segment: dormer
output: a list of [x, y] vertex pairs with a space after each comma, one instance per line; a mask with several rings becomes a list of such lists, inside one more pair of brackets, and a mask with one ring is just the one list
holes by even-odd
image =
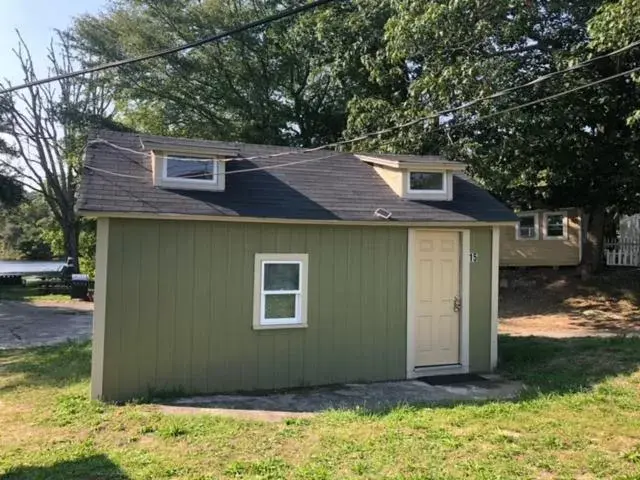
[[414, 200], [428, 200], [449, 201], [453, 199], [453, 174], [457, 171], [462, 171], [466, 168], [463, 163], [447, 161], [438, 156], [389, 155], [385, 154], [357, 154], [359, 159], [372, 165], [374, 169], [399, 197]]
[[238, 149], [223, 147], [201, 147], [177, 143], [173, 145], [162, 144], [157, 146], [151, 145], [144, 145], [151, 149], [154, 186], [169, 189], [217, 191], [225, 191], [226, 159], [238, 157]]

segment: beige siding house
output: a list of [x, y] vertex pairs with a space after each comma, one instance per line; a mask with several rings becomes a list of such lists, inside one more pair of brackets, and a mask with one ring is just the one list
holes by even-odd
[[582, 252], [582, 229], [580, 212], [576, 209], [529, 211], [518, 213], [519, 221], [516, 226], [503, 227], [501, 231], [500, 266], [505, 267], [547, 267], [576, 266], [580, 264]]
[[97, 399], [122, 400], [160, 393], [205, 393], [279, 389], [304, 386], [412, 378], [428, 375], [492, 371], [497, 361], [498, 260], [500, 231], [503, 226], [515, 227], [516, 216], [461, 173], [462, 166], [433, 157], [313, 153], [267, 146], [198, 141], [101, 131], [89, 142], [79, 208], [84, 215], [98, 218], [98, 237], [91, 395]]

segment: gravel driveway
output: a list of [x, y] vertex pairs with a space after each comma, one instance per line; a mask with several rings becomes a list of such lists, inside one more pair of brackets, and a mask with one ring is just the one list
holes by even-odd
[[93, 304], [86, 302], [73, 302], [65, 303], [43, 302], [30, 303], [15, 301], [0, 302], [0, 349], [6, 349], [21, 348], [60, 343], [70, 340], [86, 340], [91, 338], [92, 328], [92, 316]]

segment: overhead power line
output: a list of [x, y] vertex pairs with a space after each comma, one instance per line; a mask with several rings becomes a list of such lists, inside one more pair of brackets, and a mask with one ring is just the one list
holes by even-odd
[[[343, 152], [334, 152], [330, 154], [320, 157], [316, 157], [299, 160], [277, 164], [252, 168], [247, 168], [238, 170], [226, 171], [217, 175], [225, 176], [242, 173], [268, 170], [291, 166], [332, 158], [343, 155]], [[123, 178], [140, 179], [148, 180], [147, 176], [124, 174], [111, 171], [88, 165], [84, 165], [84, 167], [90, 170]], [[178, 177], [181, 178], [197, 178], [201, 176], [201, 174], [190, 175]], [[141, 153], [148, 155], [143, 152], [133, 152], [139, 154]], [[243, 160], [242, 158], [238, 158], [235, 160]]]
[[275, 22], [321, 6], [336, 0], [315, 0], [304, 5], [284, 10], [280, 12], [249, 23], [244, 24], [219, 34], [209, 36], [196, 41], [130, 58], [98, 65], [80, 70], [29, 82], [0, 90], [0, 95], [31, 87], [37, 86], [52, 82], [123, 66], [165, 56], [201, 46], [205, 44], [212, 43], [232, 36], [236, 34]]
[[[383, 135], [401, 129], [451, 114], [487, 100], [494, 100], [515, 91], [541, 83], [559, 75], [566, 74], [608, 57], [622, 53], [640, 45], [640, 39], [612, 52], [595, 57], [568, 68], [547, 74], [525, 83], [504, 89], [487, 96], [478, 97], [455, 107], [451, 107], [431, 114], [419, 117], [401, 124], [357, 136], [353, 138], [334, 142], [315, 147], [272, 154], [258, 155], [243, 158], [243, 160], [255, 160], [276, 158], [301, 153], [310, 153], [330, 148], [334, 148], [362, 141], [372, 137]], [[594, 83], [587, 84], [568, 91], [539, 100], [533, 101], [531, 105], [557, 96], [561, 96], [625, 75], [632, 73], [637, 70], [632, 70], [608, 77]], [[236, 157], [229, 157], [218, 161], [232, 161], [240, 159]], [[514, 108], [523, 108], [530, 105], [528, 104]], [[505, 112], [501, 111], [493, 114], [498, 115]]]
[[[457, 124], [440, 124], [435, 129], [446, 128], [455, 128], [463, 125], [475, 123], [493, 117], [531, 106], [564, 96], [605, 82], [620, 77], [629, 75], [640, 70], [640, 66], [591, 82], [538, 99], [501, 110], [469, 119]], [[238, 157], [221, 160], [241, 160], [248, 161], [252, 159], [295, 154], [308, 153], [325, 149], [337, 144], [343, 144], [362, 140], [379, 134], [379, 132], [373, 132], [357, 138], [342, 142], [337, 142], [312, 149], [298, 150], [260, 157]], [[272, 169], [326, 159], [338, 156], [343, 153], [334, 153], [330, 155], [267, 166], [224, 172], [227, 174], [231, 174]], [[122, 174], [86, 165], [85, 168], [102, 173], [120, 177], [146, 180], [148, 177], [137, 175]], [[126, 150], [139, 155], [149, 155], [149, 153], [121, 147], [102, 139], [96, 139], [95, 143], [105, 143], [115, 148]], [[421, 119], [408, 122], [385, 129], [386, 132], [412, 125], [425, 118], [421, 116]]]

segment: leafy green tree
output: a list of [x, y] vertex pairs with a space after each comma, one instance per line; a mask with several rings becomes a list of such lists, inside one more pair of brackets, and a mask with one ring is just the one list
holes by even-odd
[[[591, 48], [600, 53], [610, 52], [626, 46], [634, 42], [640, 41], [640, 3], [636, 0], [617, 0], [619, 1], [608, 2], [603, 5], [589, 23], [589, 32], [591, 39]], [[640, 60], [639, 48], [619, 56], [620, 67], [627, 69], [637, 65]], [[629, 122], [637, 124], [640, 120], [640, 110], [636, 110], [633, 115], [629, 118]], [[640, 82], [640, 75], [635, 75], [636, 82]]]
[[[629, 127], [624, 120], [640, 106], [640, 89], [627, 78], [620, 78], [543, 103], [501, 115], [502, 110], [600, 79], [622, 71], [617, 57], [595, 62], [570, 74], [563, 74], [501, 98], [478, 103], [454, 114], [425, 122], [361, 144], [359, 148], [398, 152], [431, 153], [438, 151], [469, 163], [471, 172], [495, 193], [517, 208], [558, 208], [574, 206], [583, 208], [588, 219], [584, 261], [589, 270], [598, 270], [601, 266], [605, 218], [612, 211], [636, 211], [640, 206], [640, 167], [638, 131]], [[566, 68], [591, 57], [587, 23], [603, 2], [592, 0], [579, 2], [552, 0], [511, 1], [441, 0], [427, 2], [416, 0], [387, 1], [393, 11], [384, 25], [384, 45], [369, 65], [371, 79], [387, 87], [385, 93], [358, 95], [350, 104], [348, 130], [350, 135], [384, 127], [465, 103]]]
[[[331, 39], [319, 40], [311, 15], [305, 14], [237, 35], [230, 39], [150, 61], [134, 64], [110, 73], [110, 80], [117, 93], [121, 122], [151, 133], [290, 145], [315, 145], [337, 139], [345, 128], [346, 106], [351, 92], [341, 79], [330, 74], [327, 64], [334, 54], [327, 48]], [[166, 47], [183, 44], [273, 13], [298, 2], [266, 0], [213, 0], [205, 2], [194, 0], [157, 1], [153, 0], [113, 0], [106, 14], [82, 16], [75, 24], [75, 43], [81, 50], [101, 61], [111, 61]]]
[[2, 257], [7, 258], [21, 258], [35, 260], [49, 260], [55, 255], [61, 255], [65, 252], [56, 249], [62, 247], [61, 242], [57, 245], [51, 243], [50, 236], [62, 237], [59, 226], [51, 217], [49, 208], [42, 195], [32, 191], [27, 193], [22, 201], [18, 206], [0, 213], [0, 237]]

